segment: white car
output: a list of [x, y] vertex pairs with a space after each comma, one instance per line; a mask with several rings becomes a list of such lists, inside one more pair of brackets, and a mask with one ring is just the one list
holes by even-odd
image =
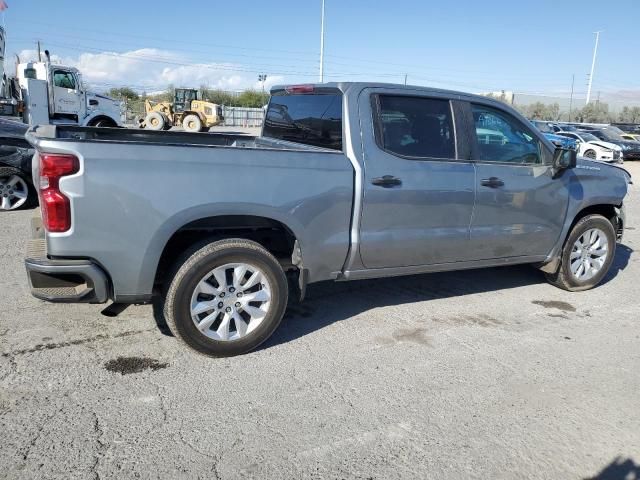
[[592, 134], [587, 132], [559, 131], [554, 134], [574, 139], [578, 142], [578, 155], [583, 156], [587, 158], [600, 160], [615, 163], [622, 163], [622, 149], [618, 145], [601, 140]]

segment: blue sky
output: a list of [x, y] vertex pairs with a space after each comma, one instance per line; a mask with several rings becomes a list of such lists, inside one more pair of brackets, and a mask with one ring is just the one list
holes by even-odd
[[[500, 89], [552, 95], [568, 95], [574, 73], [576, 97], [584, 96], [594, 41], [593, 31], [603, 29], [594, 79], [594, 92], [640, 101], [640, 37], [637, 33], [640, 16], [640, 0], [596, 1], [519, 1], [511, 0], [439, 2], [408, 0], [385, 2], [358, 0], [326, 0], [326, 80], [374, 80], [402, 82], [406, 73], [409, 83], [443, 87], [474, 92]], [[22, 57], [31, 55], [37, 38], [61, 60], [79, 66], [88, 81], [101, 88], [125, 84], [146, 91], [161, 89], [168, 83], [236, 89], [257, 86], [257, 73], [268, 73], [270, 82], [316, 82], [319, 56], [320, 0], [295, 1], [287, 0], [222, 2], [218, 1], [91, 1], [9, 0], [4, 22], [8, 37], [7, 56], [21, 52]]]

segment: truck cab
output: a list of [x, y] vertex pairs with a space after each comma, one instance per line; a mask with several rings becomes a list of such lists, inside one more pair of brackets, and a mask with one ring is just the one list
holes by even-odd
[[[40, 114], [31, 116], [40, 119], [45, 118], [44, 108], [47, 107], [46, 117], [50, 123], [69, 123], [90, 126], [115, 127], [122, 125], [120, 103], [109, 97], [87, 91], [82, 80], [81, 74], [76, 68], [52, 64], [48, 62], [28, 62], [17, 64], [17, 76], [23, 99], [28, 108], [42, 110]], [[31, 97], [42, 97], [44, 89], [35, 87], [39, 83], [46, 86], [46, 93], [47, 99]]]

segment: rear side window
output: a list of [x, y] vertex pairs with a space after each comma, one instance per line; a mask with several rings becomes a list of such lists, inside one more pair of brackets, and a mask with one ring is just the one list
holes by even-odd
[[379, 95], [378, 100], [378, 143], [382, 148], [390, 153], [405, 157], [428, 158], [440, 158], [455, 159], [455, 142], [450, 102], [448, 100], [405, 96]]
[[331, 94], [297, 94], [291, 95], [285, 94], [272, 96], [267, 112], [262, 136], [337, 150], [342, 150], [342, 93], [333, 93]]

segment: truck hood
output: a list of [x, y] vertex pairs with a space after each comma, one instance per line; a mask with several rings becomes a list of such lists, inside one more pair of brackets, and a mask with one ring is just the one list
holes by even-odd
[[610, 179], [613, 180], [624, 180], [628, 186], [631, 182], [631, 174], [624, 168], [615, 164], [606, 163], [602, 161], [588, 159], [582, 157], [578, 157], [576, 167], [576, 173], [579, 177], [584, 176], [594, 177], [595, 176], [600, 177], [604, 180]]
[[615, 144], [609, 142], [598, 140], [596, 141], [590, 141], [585, 143], [589, 144], [594, 145], [611, 150], [617, 151], [621, 151], [622, 149], [621, 147]]
[[[87, 103], [90, 108], [114, 108], [119, 110], [121, 102], [114, 99], [110, 97], [92, 92], [87, 92], [86, 95], [87, 99]], [[91, 100], [99, 102], [95, 105]]]

